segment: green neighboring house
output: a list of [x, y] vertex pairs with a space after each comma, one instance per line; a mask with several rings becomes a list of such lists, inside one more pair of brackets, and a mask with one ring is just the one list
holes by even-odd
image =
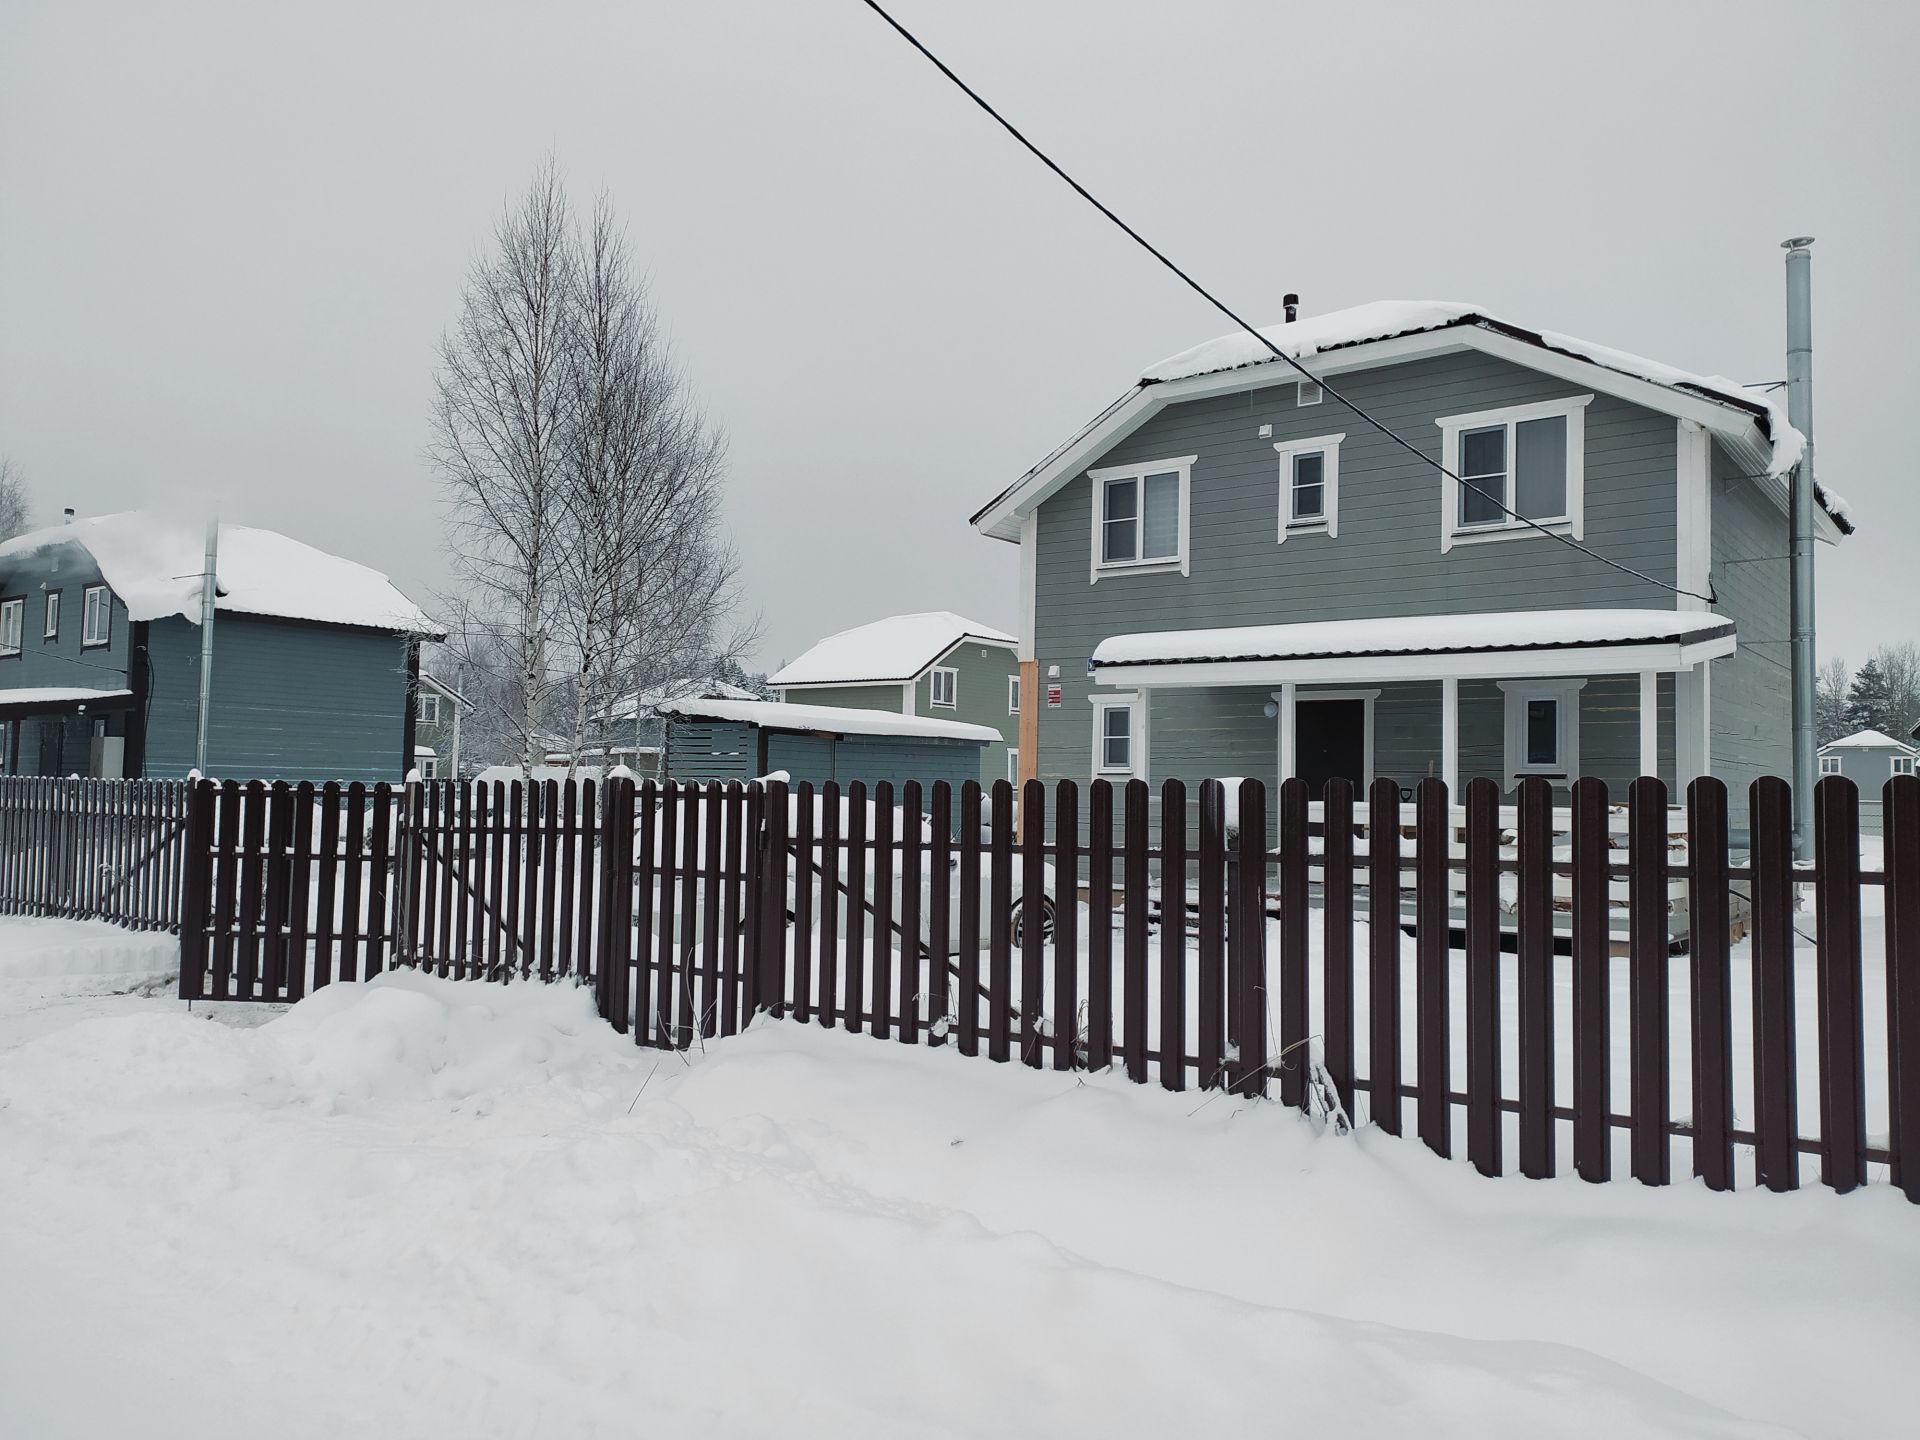
[[797, 704], [874, 710], [988, 726], [1001, 734], [1001, 743], [987, 746], [981, 760], [981, 783], [1018, 776], [1019, 668], [1016, 637], [950, 612], [927, 612], [886, 618], [829, 636], [767, 678], [783, 701]]

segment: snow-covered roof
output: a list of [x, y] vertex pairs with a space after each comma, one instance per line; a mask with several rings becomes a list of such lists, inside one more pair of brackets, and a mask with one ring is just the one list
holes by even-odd
[[769, 677], [769, 685], [782, 686], [899, 682], [915, 679], [956, 645], [968, 639], [1008, 647], [1018, 644], [1014, 636], [948, 611], [934, 611], [888, 617], [829, 636]]
[[[1455, 342], [1485, 349], [1521, 344], [1618, 375], [1623, 388], [1658, 386], [1708, 414], [1725, 415], [1727, 430], [1771, 477], [1783, 476], [1802, 458], [1805, 438], [1789, 423], [1783, 388], [1749, 386], [1722, 376], [1691, 372], [1618, 349], [1552, 331], [1526, 328], [1493, 315], [1480, 305], [1448, 301], [1378, 301], [1263, 328], [1257, 333], [1297, 361], [1378, 342], [1452, 330]], [[976, 514], [972, 521], [1000, 539], [1018, 538], [1008, 508], [1036, 502], [1085, 464], [1084, 450], [1108, 448], [1154, 411], [1156, 387], [1251, 367], [1272, 366], [1290, 375], [1294, 370], [1251, 334], [1238, 330], [1180, 352], [1144, 369], [1135, 387]], [[1845, 499], [1825, 486], [1815, 486], [1820, 505], [1843, 534], [1854, 528]]]
[[[223, 523], [219, 528], [217, 610], [436, 637], [442, 630], [381, 573], [269, 530]], [[87, 551], [134, 622], [179, 615], [198, 623], [205, 545], [205, 527], [142, 512], [124, 512], [33, 531], [0, 544], [0, 561], [40, 553], [71, 543]]]
[[124, 688], [104, 690], [84, 687], [22, 687], [18, 688], [0, 688], [0, 705], [46, 705], [80, 703], [94, 703], [111, 700], [131, 699], [132, 690]]
[[[637, 704], [642, 714], [650, 715], [656, 713], [662, 705], [675, 700], [719, 700], [755, 701], [762, 698], [756, 692], [731, 682], [713, 677], [699, 677], [668, 682], [656, 688], [640, 692], [637, 698]], [[632, 720], [636, 711], [636, 696], [628, 695], [615, 700], [604, 715], [595, 717], [603, 721]]]
[[1003, 738], [998, 731], [985, 726], [872, 710], [765, 701], [681, 700], [660, 705], [660, 713], [687, 720], [717, 720], [751, 724], [763, 729], [803, 732], [821, 732], [998, 743]]
[[1662, 641], [1691, 642], [1732, 635], [1734, 623], [1713, 613], [1630, 609], [1563, 609], [1395, 617], [1130, 634], [1109, 637], [1095, 648], [1093, 663], [1106, 666], [1373, 656], [1452, 654], [1606, 646]]
[[1820, 749], [1825, 750], [1845, 748], [1869, 749], [1890, 748], [1906, 753], [1913, 753], [1913, 747], [1902, 741], [1876, 729], [1869, 728], [1826, 743]]

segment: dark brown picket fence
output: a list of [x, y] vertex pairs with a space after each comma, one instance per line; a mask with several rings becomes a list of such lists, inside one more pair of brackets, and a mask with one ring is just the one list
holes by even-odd
[[[1919, 1200], [1920, 1062], [1920, 779], [1896, 776], [1883, 790], [1884, 864], [1861, 868], [1856, 786], [1829, 776], [1815, 790], [1816, 861], [1792, 863], [1789, 787], [1769, 777], [1750, 788], [1747, 849], [1732, 851], [1726, 786], [1703, 778], [1673, 808], [1661, 781], [1640, 779], [1617, 806], [1599, 780], [1580, 780], [1559, 810], [1545, 781], [1523, 781], [1510, 808], [1490, 780], [1471, 780], [1457, 809], [1439, 780], [1421, 781], [1409, 806], [1386, 779], [1362, 797], [1337, 780], [1314, 802], [1301, 782], [1263, 785], [1126, 785], [991, 787], [607, 784], [192, 787], [179, 872], [183, 998], [283, 1000], [402, 964], [458, 978], [590, 982], [602, 1015], [641, 1044], [680, 1049], [770, 1015], [1059, 1070], [1108, 1069], [1165, 1087], [1258, 1095], [1403, 1133], [1485, 1172], [1668, 1183], [1679, 1163], [1713, 1188], [1798, 1186], [1804, 1157], [1837, 1190], [1884, 1176]], [[5, 904], [84, 914], [34, 842], [62, 812], [28, 783], [2, 789]], [[1885, 938], [1869, 955], [1861, 920], [1867, 896]], [[94, 827], [121, 844], [133, 826], [109, 815]]]
[[105, 920], [143, 930], [178, 929], [182, 869], [186, 854], [187, 782], [103, 780], [0, 776], [0, 913]]

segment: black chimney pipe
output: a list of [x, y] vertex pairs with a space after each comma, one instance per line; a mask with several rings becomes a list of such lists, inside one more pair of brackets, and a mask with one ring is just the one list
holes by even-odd
[[1283, 298], [1285, 322], [1290, 324], [1295, 322], [1298, 316], [1299, 296], [1294, 293], [1287, 293]]

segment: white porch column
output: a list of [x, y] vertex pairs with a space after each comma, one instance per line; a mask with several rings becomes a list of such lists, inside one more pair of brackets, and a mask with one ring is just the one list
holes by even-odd
[[1276, 696], [1279, 709], [1279, 765], [1278, 782], [1294, 777], [1297, 772], [1296, 715], [1296, 701], [1297, 685], [1284, 682]]
[[1703, 662], [1692, 669], [1676, 674], [1676, 790], [1684, 788], [1692, 779], [1712, 773], [1710, 704], [1710, 662]]
[[1639, 678], [1639, 764], [1637, 774], [1644, 776], [1658, 776], [1658, 738], [1657, 671], [1641, 671]]
[[1455, 676], [1442, 679], [1442, 733], [1441, 744], [1442, 778], [1448, 790], [1450, 804], [1459, 804], [1459, 745], [1458, 680]]

